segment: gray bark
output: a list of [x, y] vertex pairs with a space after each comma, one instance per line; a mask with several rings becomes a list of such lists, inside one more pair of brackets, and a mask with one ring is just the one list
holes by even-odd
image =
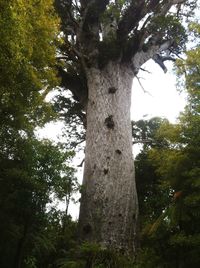
[[88, 241], [100, 243], [103, 247], [110, 248], [127, 253], [132, 253], [135, 249], [134, 239], [135, 237], [138, 208], [137, 197], [134, 173], [134, 165], [132, 153], [132, 139], [130, 113], [131, 97], [131, 90], [133, 75], [132, 71], [127, 67], [120, 64], [110, 62], [103, 70], [92, 68], [88, 70], [88, 87], [89, 91], [87, 113], [86, 151], [84, 173], [80, 212], [79, 219], [79, 225], [81, 238]]

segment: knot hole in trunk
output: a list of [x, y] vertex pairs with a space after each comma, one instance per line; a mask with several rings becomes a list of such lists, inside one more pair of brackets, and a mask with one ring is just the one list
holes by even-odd
[[113, 116], [112, 115], [108, 116], [105, 120], [105, 125], [108, 127], [106, 128], [113, 129], [114, 129], [115, 124], [113, 120]]
[[107, 175], [109, 170], [108, 169], [104, 169], [104, 175]]
[[115, 152], [119, 155], [123, 154], [122, 153], [118, 148]]
[[108, 90], [109, 95], [110, 94], [114, 94], [117, 90], [118, 89], [114, 87], [110, 87]]

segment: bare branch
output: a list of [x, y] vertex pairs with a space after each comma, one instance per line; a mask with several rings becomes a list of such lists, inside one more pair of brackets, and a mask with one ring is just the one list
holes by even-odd
[[156, 53], [152, 58], [163, 70], [166, 74], [167, 70], [167, 67], [165, 66], [164, 62], [168, 60], [173, 61], [175, 61], [175, 59], [170, 56], [163, 56], [158, 53]]
[[153, 74], [151, 72], [141, 67], [140, 66], [140, 70], [141, 70], [148, 73], [149, 74]]
[[[77, 164], [77, 167], [82, 167], [85, 161], [85, 157], [78, 166]], [[83, 141], [82, 140], [82, 142], [83, 142]]]
[[161, 56], [159, 54], [155, 54], [152, 58], [163, 70], [165, 74], [167, 72], [167, 68], [164, 63]]
[[140, 86], [145, 94], [147, 94], [151, 96], [152, 96], [147, 90], [146, 91], [142, 84], [139, 77], [136, 75], [136, 77]]
[[143, 140], [135, 140], [131, 143], [133, 144], [144, 143], [142, 144], [146, 143], [150, 143], [153, 141], [149, 139], [145, 139]]

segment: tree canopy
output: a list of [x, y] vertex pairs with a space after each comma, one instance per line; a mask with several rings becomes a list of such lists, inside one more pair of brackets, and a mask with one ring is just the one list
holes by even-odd
[[1, 5], [0, 22], [1, 29], [0, 34], [0, 66], [1, 74], [0, 78], [1, 112], [1, 122], [6, 120], [13, 124], [18, 124], [18, 128], [23, 130], [28, 126], [34, 128], [37, 121], [37, 124], [44, 123], [47, 119], [51, 110], [48, 104], [43, 101], [50, 89], [56, 85], [57, 81], [55, 67], [55, 55], [59, 21], [52, 6], [53, 1], [6, 1], [2, 0], [0, 4]]
[[181, 1], [177, 0], [161, 1], [97, 1], [86, 1], [56, 0], [55, 3], [56, 8], [61, 18], [61, 27], [64, 38], [64, 42], [60, 47], [60, 59], [59, 73], [62, 79], [62, 86], [71, 91], [76, 101], [68, 105], [69, 107], [73, 106], [79, 118], [85, 118], [81, 110], [86, 106], [88, 95], [86, 68], [95, 67], [102, 68], [110, 61], [114, 61], [128, 64], [132, 69], [134, 74], [137, 74], [143, 63], [152, 58], [166, 71], [166, 67], [163, 63], [167, 60], [175, 60], [176, 56], [182, 52], [185, 48], [185, 43], [187, 39], [187, 34], [183, 24], [192, 13], [196, 5], [195, 1]]

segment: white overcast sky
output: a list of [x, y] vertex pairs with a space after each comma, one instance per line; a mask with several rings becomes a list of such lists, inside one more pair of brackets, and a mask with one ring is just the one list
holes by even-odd
[[[168, 72], [165, 74], [161, 68], [156, 64], [152, 61], [150, 61], [142, 67], [149, 71], [150, 73], [145, 72], [141, 71], [138, 75], [143, 86], [144, 90], [143, 90], [139, 84], [137, 79], [133, 79], [132, 96], [131, 118], [134, 120], [144, 119], [148, 119], [157, 116], [167, 118], [170, 122], [175, 123], [180, 111], [183, 111], [184, 107], [186, 103], [184, 94], [177, 93], [176, 84], [176, 77], [172, 70], [172, 65], [168, 63]], [[44, 129], [39, 131], [39, 136], [41, 137], [48, 138], [55, 141], [61, 141], [63, 123], [48, 123]], [[73, 219], [77, 219], [79, 212], [79, 205], [71, 204], [69, 208], [69, 213], [72, 215]], [[81, 163], [83, 157], [83, 153], [77, 156], [75, 162], [75, 166]], [[78, 168], [77, 175], [81, 183], [82, 173], [82, 168]], [[134, 154], [137, 154], [138, 148], [133, 148]], [[60, 208], [64, 207], [60, 203]], [[144, 93], [144, 91], [149, 93]]]
[[170, 64], [167, 65], [168, 69], [168, 73], [164, 73], [162, 69], [156, 64], [151, 60], [143, 67], [151, 73], [145, 73], [141, 70], [138, 76], [142, 78], [140, 80], [144, 88], [147, 93], [145, 93], [135, 78], [133, 82], [132, 95], [132, 99], [131, 116], [133, 120], [137, 120], [142, 119], [145, 115], [145, 119], [157, 116], [163, 117], [167, 118], [170, 122], [174, 123], [176, 120], [180, 112], [184, 109], [185, 103], [185, 95], [178, 92], [176, 88], [176, 76], [172, 69], [172, 65]]

